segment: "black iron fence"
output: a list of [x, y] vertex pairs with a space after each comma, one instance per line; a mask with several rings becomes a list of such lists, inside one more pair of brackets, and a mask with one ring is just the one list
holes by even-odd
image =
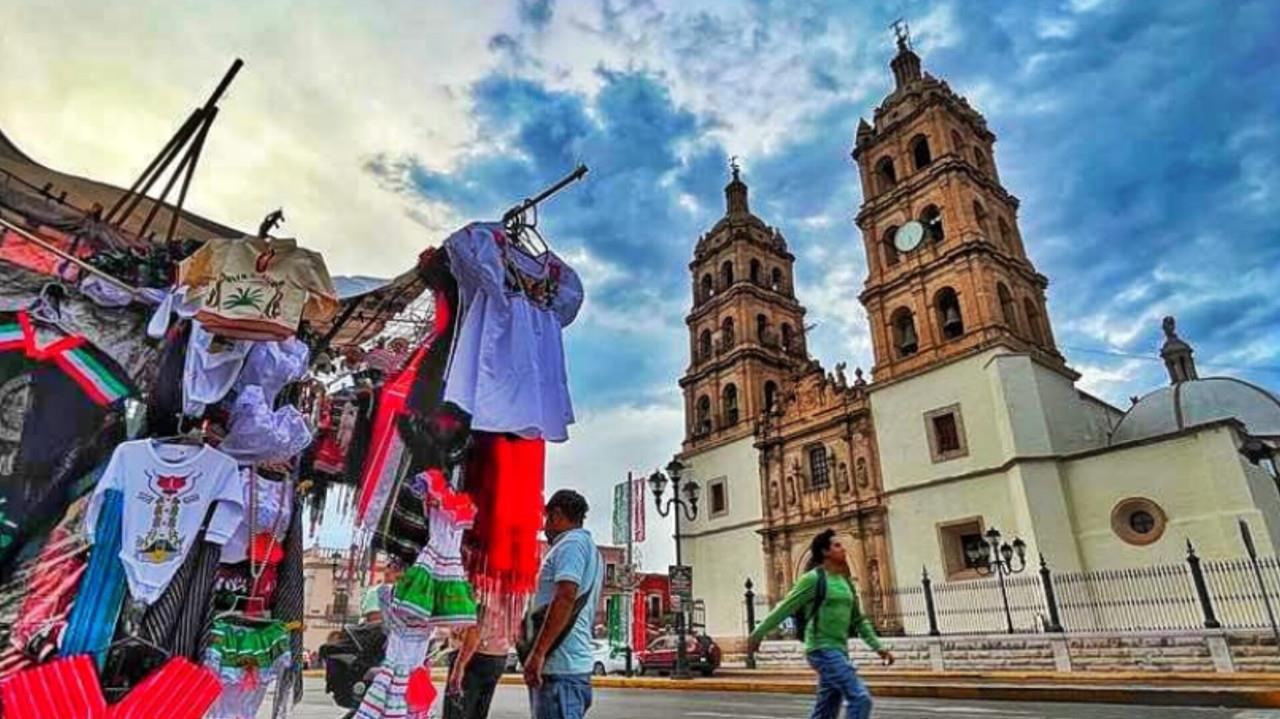
[[1255, 556], [1225, 560], [1201, 560], [1189, 541], [1185, 562], [1128, 569], [1057, 573], [1042, 559], [1039, 571], [1012, 576], [940, 582], [924, 575], [919, 583], [892, 590], [876, 623], [888, 634], [923, 635], [978, 634], [1013, 632], [1101, 632], [1191, 630], [1203, 628], [1260, 629], [1277, 632], [1276, 615], [1280, 608], [1280, 558]]

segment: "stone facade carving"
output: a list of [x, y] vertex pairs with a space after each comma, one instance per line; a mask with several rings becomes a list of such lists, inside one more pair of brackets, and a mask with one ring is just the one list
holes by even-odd
[[866, 385], [849, 384], [841, 367], [829, 374], [814, 360], [806, 363], [787, 379], [789, 388], [769, 422], [759, 425], [755, 443], [761, 454], [761, 487], [772, 487], [784, 482], [787, 495], [784, 503], [767, 502], [763, 530], [768, 566], [775, 567], [767, 591], [771, 600], [780, 600], [807, 563], [808, 545], [814, 535], [829, 527], [835, 529], [848, 548], [851, 567], [864, 603], [882, 629], [894, 630], [892, 599], [886, 588], [894, 586], [887, 572], [889, 547], [884, 531], [885, 503], [880, 482]]

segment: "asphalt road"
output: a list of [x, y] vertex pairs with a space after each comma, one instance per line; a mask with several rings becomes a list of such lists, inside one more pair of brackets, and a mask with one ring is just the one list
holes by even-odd
[[[1240, 710], [1086, 704], [1042, 704], [886, 698], [878, 701], [872, 716], [876, 719], [1051, 719], [1248, 719], [1280, 719], [1280, 711]], [[595, 691], [595, 704], [588, 715], [589, 719], [807, 719], [811, 705], [810, 698], [795, 695], [695, 692], [688, 691], [620, 690]], [[341, 719], [345, 713], [333, 705], [319, 687], [317, 681], [312, 683], [293, 719]], [[527, 699], [521, 687], [504, 686], [500, 687], [490, 719], [528, 719]]]

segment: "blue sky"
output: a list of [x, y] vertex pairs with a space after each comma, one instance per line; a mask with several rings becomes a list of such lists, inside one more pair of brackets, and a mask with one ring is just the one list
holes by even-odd
[[784, 231], [797, 258], [798, 294], [810, 311], [812, 351], [826, 364], [872, 365], [865, 316], [856, 298], [867, 270], [852, 218], [862, 200], [850, 151], [854, 129], [890, 89], [891, 20], [906, 17], [925, 66], [982, 111], [999, 139], [995, 154], [1005, 186], [1022, 200], [1020, 226], [1032, 260], [1050, 278], [1049, 309], [1059, 341], [1086, 388], [1117, 404], [1162, 384], [1165, 372], [1155, 357], [1163, 314], [1176, 314], [1205, 374], [1230, 374], [1280, 388], [1280, 234], [1275, 223], [1280, 195], [1280, 6], [1273, 2], [909, 2], [701, 1], [620, 0], [465, 4], [390, 2], [377, 14], [335, 2], [204, 7], [148, 1], [107, 8], [77, 0], [54, 7], [20, 1], [0, 30], [0, 65], [15, 69], [0, 80], [0, 126], [32, 154], [59, 167], [126, 182], [235, 54], [248, 60], [210, 141], [192, 203], [212, 216], [248, 227], [281, 202], [301, 240], [324, 251], [335, 273], [392, 274], [466, 220], [490, 218], [582, 161], [592, 168], [587, 180], [546, 204], [541, 225], [547, 240], [584, 275], [588, 292], [585, 310], [567, 336], [573, 390], [581, 421], [572, 441], [551, 453], [550, 484], [580, 486], [601, 507], [620, 475], [662, 465], [679, 446], [682, 420], [676, 380], [687, 362], [688, 261], [695, 238], [722, 214], [727, 157], [740, 155], [757, 215]]

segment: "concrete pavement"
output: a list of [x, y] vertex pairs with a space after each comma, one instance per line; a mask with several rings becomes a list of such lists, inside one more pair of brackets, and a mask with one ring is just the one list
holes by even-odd
[[[874, 711], [875, 719], [928, 719], [934, 717], [952, 719], [1160, 719], [1280, 719], [1280, 710], [1137, 706], [1133, 705], [1033, 703], [1010, 701], [995, 702], [943, 699], [879, 698]], [[673, 691], [601, 688], [596, 691], [595, 704], [589, 714], [589, 719], [806, 719], [812, 698], [798, 695], [726, 693], [694, 690]], [[340, 719], [345, 714], [333, 705], [323, 693], [322, 683], [312, 679], [294, 719]], [[490, 719], [528, 719], [526, 696], [522, 687], [507, 685], [499, 689]]]

